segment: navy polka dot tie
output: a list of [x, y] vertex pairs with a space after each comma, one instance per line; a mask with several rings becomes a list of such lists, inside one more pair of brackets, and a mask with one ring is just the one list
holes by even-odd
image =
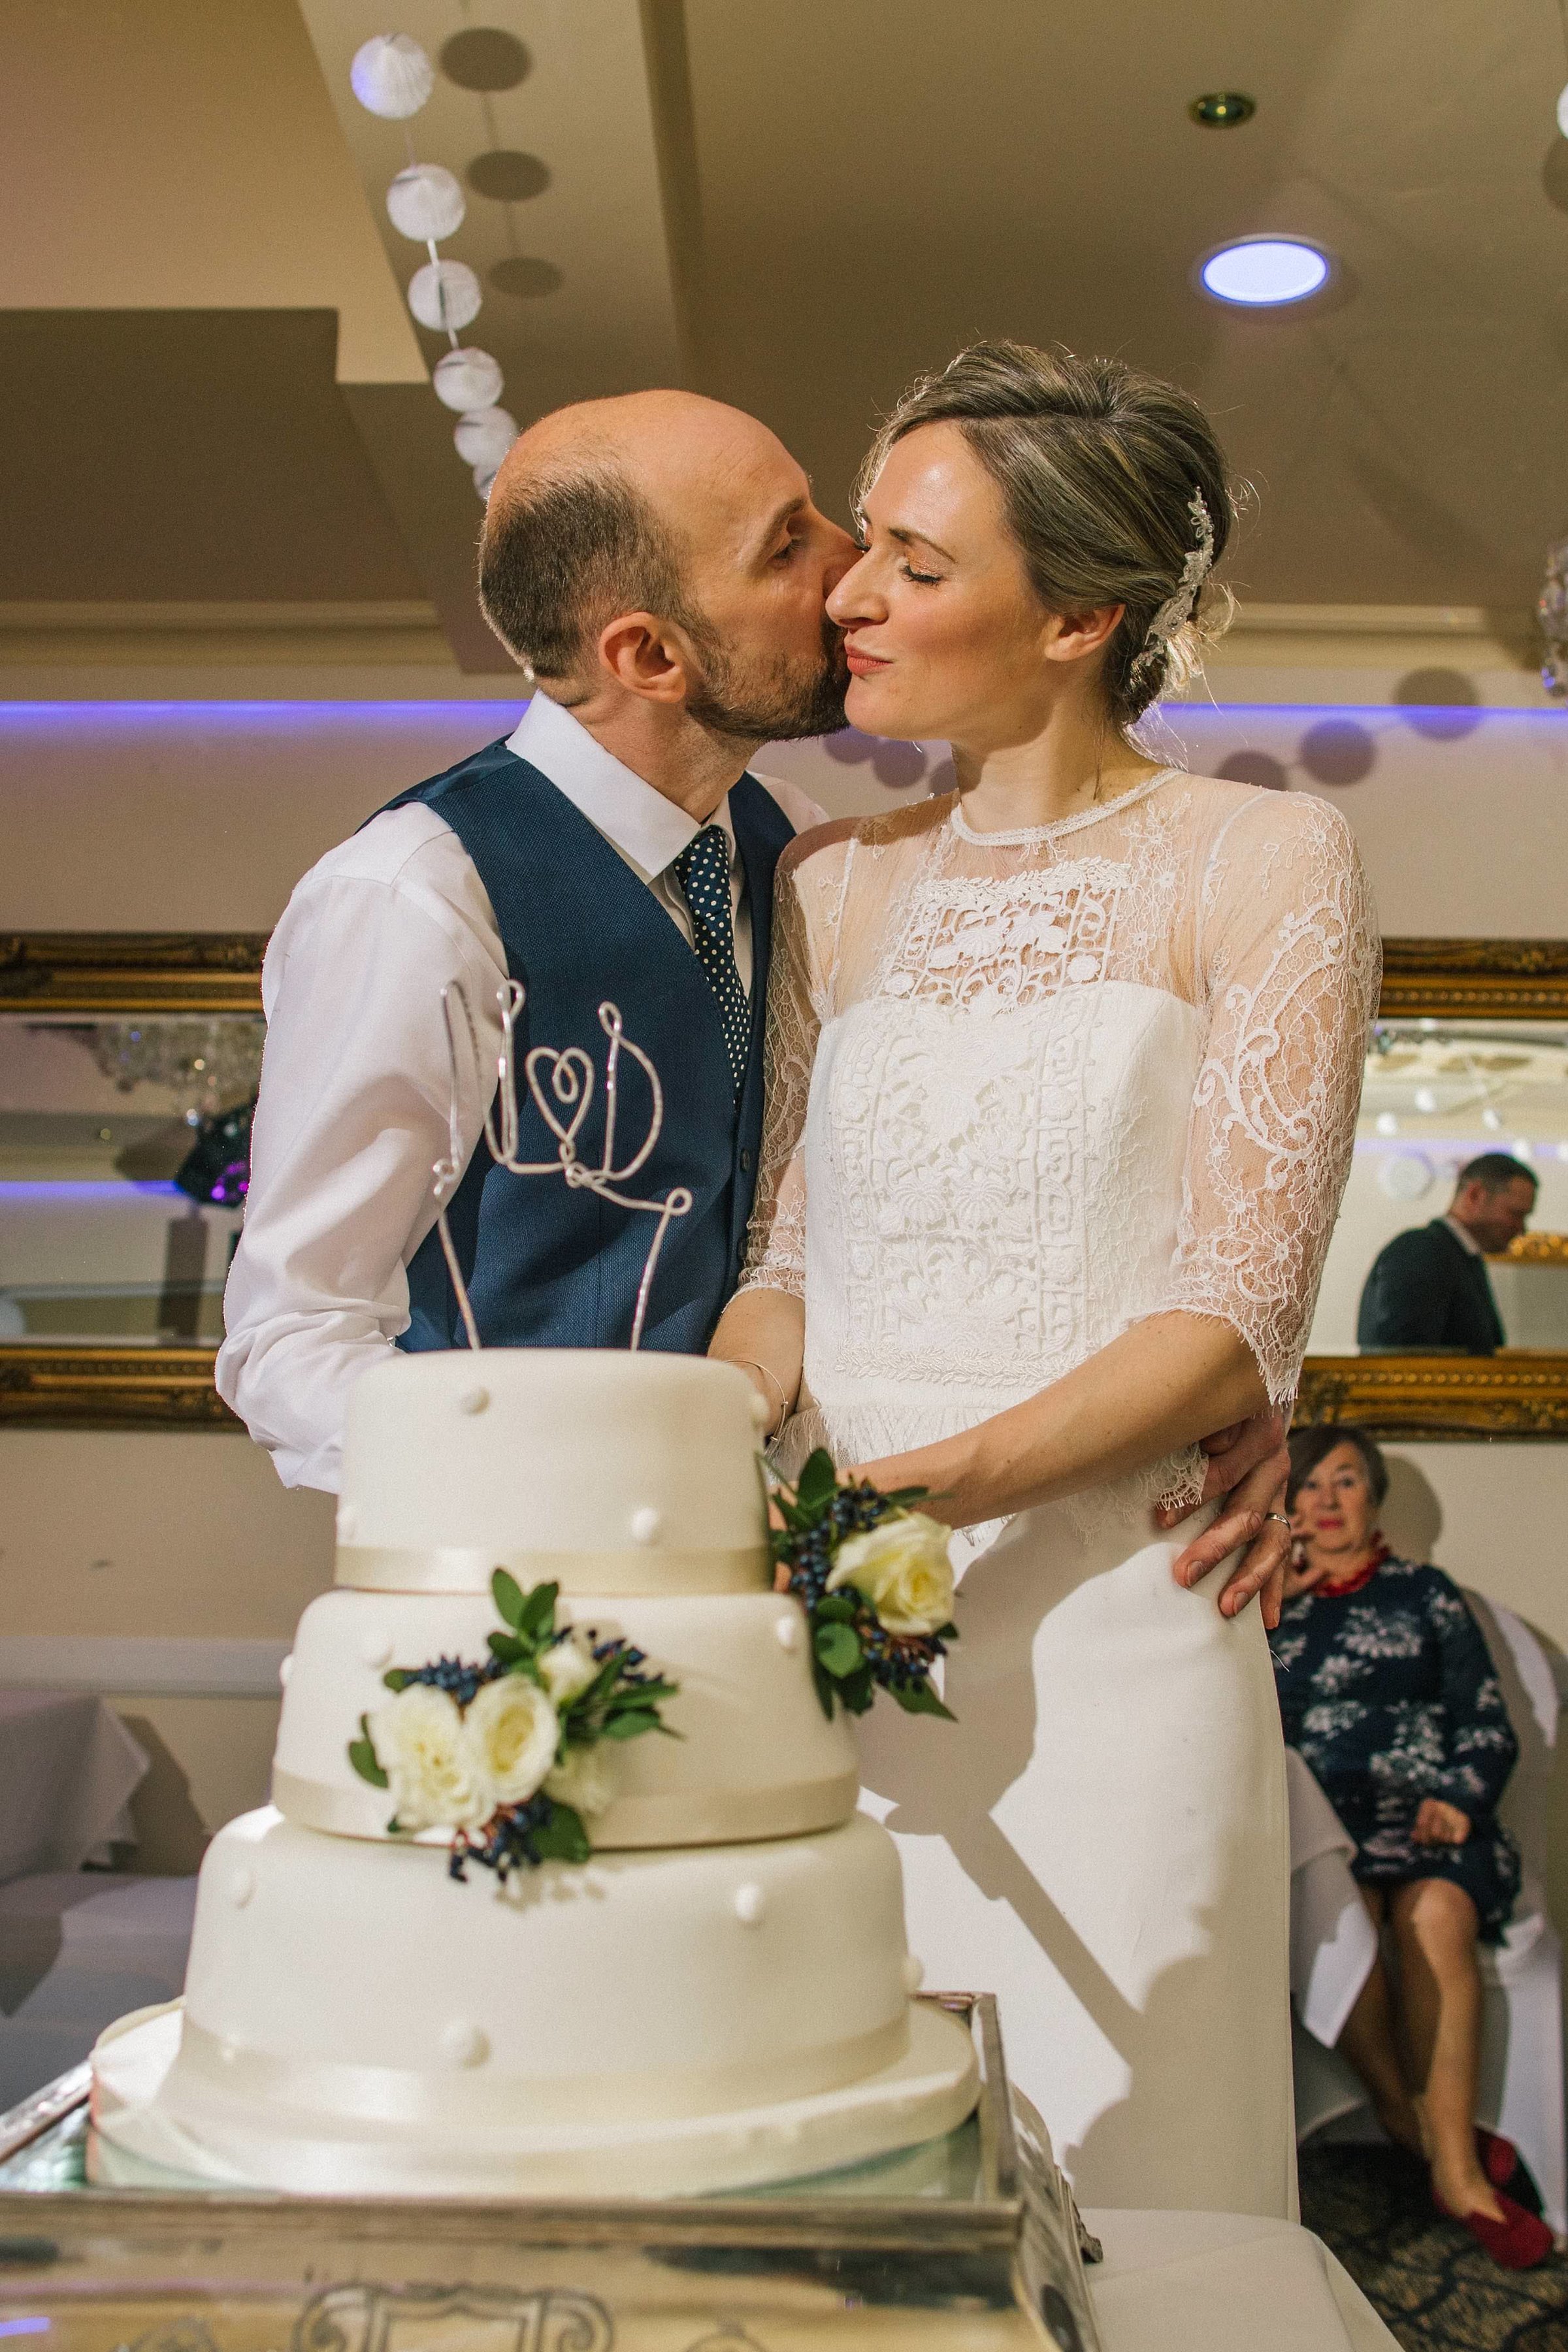
[[680, 886], [691, 918], [694, 948], [716, 1000], [736, 1095], [742, 1082], [750, 1043], [751, 1010], [735, 960], [731, 891], [731, 844], [724, 827], [715, 824], [705, 826], [673, 862], [673, 871]]

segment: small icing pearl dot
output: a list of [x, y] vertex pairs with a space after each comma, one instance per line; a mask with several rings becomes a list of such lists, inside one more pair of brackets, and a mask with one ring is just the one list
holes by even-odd
[[737, 1890], [732, 1903], [736, 1918], [744, 1926], [753, 1926], [760, 1924], [763, 1917], [766, 1906], [763, 1888], [754, 1882], [747, 1882]]
[[365, 1664], [373, 1668], [383, 1668], [390, 1662], [393, 1645], [390, 1639], [383, 1629], [377, 1628], [366, 1633], [362, 1643], [362, 1655]]
[[458, 1410], [465, 1414], [473, 1415], [486, 1411], [489, 1402], [489, 1391], [480, 1386], [477, 1386], [461, 1392], [457, 1401]]
[[353, 1505], [345, 1504], [339, 1508], [336, 1518], [336, 1533], [339, 1539], [345, 1542], [352, 1542], [358, 1533], [358, 1520], [357, 1514]]
[[661, 1513], [652, 1507], [645, 1506], [635, 1511], [630, 1521], [630, 1532], [633, 1541], [639, 1545], [649, 1546], [657, 1543], [663, 1530], [663, 1518]]
[[750, 1412], [754, 1427], [760, 1432], [765, 1432], [771, 1418], [770, 1407], [766, 1399], [759, 1392], [753, 1391], [750, 1401]]
[[291, 1653], [285, 1655], [279, 1662], [278, 1672], [279, 1685], [286, 1690], [292, 1672], [293, 1659]]
[[911, 1997], [919, 1991], [923, 1982], [925, 1972], [923, 1963], [912, 1954], [906, 1956], [902, 1963], [902, 1979], [904, 1989]]
[[450, 2064], [459, 2067], [472, 2067], [482, 2063], [489, 2053], [489, 2039], [479, 2026], [465, 2021], [457, 2020], [449, 2022], [443, 2028], [439, 2037], [439, 2045], [443, 2058]]
[[795, 1652], [800, 1645], [801, 1625], [798, 1612], [793, 1611], [779, 1617], [775, 1622], [775, 1636], [780, 1647], [786, 1652]]
[[228, 1896], [236, 1907], [244, 1907], [255, 1894], [256, 1883], [254, 1873], [247, 1867], [242, 1865], [235, 1870], [229, 1877], [227, 1886]]

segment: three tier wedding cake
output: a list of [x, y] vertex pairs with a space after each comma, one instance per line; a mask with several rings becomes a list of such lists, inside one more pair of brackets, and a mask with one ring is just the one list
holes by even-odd
[[802, 1603], [773, 1590], [750, 1383], [731, 1366], [668, 1354], [493, 1349], [400, 1357], [365, 1376], [350, 1398], [334, 1590], [306, 1609], [288, 1667], [270, 1806], [221, 1830], [203, 1864], [184, 2002], [121, 2021], [94, 2053], [100, 2174], [147, 2179], [151, 2168], [217, 2181], [338, 2193], [638, 2195], [720, 2190], [831, 2168], [936, 2137], [968, 2114], [978, 2088], [967, 2028], [914, 1996], [894, 1842], [856, 1810], [856, 1748], [842, 1708], [825, 1712]]

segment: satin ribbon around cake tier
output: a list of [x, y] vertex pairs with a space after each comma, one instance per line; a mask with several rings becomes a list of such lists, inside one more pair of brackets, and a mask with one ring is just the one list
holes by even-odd
[[323, 2120], [336, 2118], [371, 2126], [514, 2129], [524, 2116], [531, 2129], [665, 2121], [766, 2105], [837, 2090], [895, 2065], [910, 2045], [908, 2011], [881, 2027], [788, 2054], [721, 2066], [680, 2066], [553, 2079], [489, 2067], [416, 2070], [312, 2058], [287, 2058], [235, 2047], [184, 2015], [179, 2053], [163, 2094], [169, 2112], [195, 2126], [198, 2105], [184, 2110], [181, 2087], [218, 2093], [225, 2101], [258, 2104]]
[[339, 1543], [336, 1553], [335, 1581], [340, 1586], [390, 1591], [486, 1593], [496, 1569], [506, 1569], [524, 1590], [553, 1580], [563, 1594], [601, 1598], [651, 1597], [672, 1593], [698, 1596], [765, 1591], [773, 1580], [764, 1546], [718, 1549], [635, 1548], [593, 1551], [500, 1550], [473, 1547], [403, 1548]]
[[[589, 1828], [595, 1846], [602, 1851], [746, 1843], [800, 1835], [837, 1826], [854, 1812], [858, 1790], [858, 1777], [853, 1773], [774, 1787], [717, 1789], [622, 1796]], [[332, 1834], [363, 1838], [383, 1837], [389, 1800], [378, 1790], [336, 1787], [273, 1767], [272, 1802], [295, 1825]], [[414, 1843], [446, 1845], [451, 1833], [444, 1830], [421, 1832]]]

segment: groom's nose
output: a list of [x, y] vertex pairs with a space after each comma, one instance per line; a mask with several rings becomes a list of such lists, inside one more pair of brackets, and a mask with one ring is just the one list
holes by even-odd
[[836, 525], [827, 524], [830, 544], [823, 573], [823, 593], [825, 600], [831, 594], [858, 559], [860, 550], [852, 537]]

